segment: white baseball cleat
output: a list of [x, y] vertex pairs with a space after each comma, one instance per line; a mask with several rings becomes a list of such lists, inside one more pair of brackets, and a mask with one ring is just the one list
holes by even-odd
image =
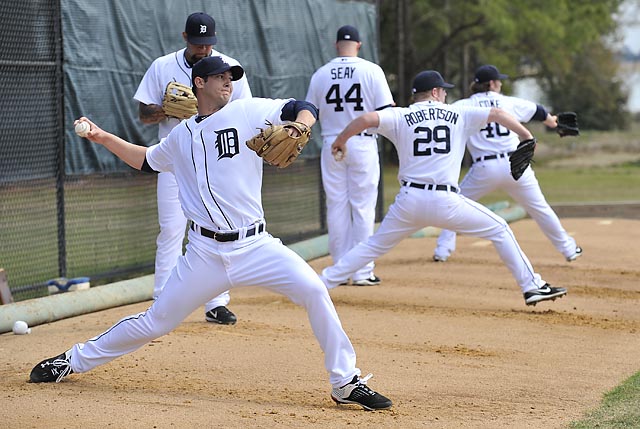
[[582, 248], [578, 246], [577, 246], [574, 254], [565, 258], [569, 262], [575, 261], [577, 259], [582, 255]]

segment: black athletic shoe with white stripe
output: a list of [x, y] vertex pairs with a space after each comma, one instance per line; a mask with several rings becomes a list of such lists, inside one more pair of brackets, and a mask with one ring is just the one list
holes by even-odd
[[371, 411], [389, 409], [392, 405], [392, 401], [384, 396], [370, 389], [366, 384], [368, 380], [373, 376], [369, 373], [365, 378], [359, 378], [356, 374], [351, 382], [339, 388], [333, 388], [331, 396], [334, 401], [338, 404], [354, 404], [362, 406], [365, 409]]
[[205, 318], [208, 322], [226, 325], [233, 325], [238, 321], [234, 313], [224, 306], [219, 306], [205, 313]]
[[567, 294], [567, 289], [559, 287], [552, 287], [550, 284], [546, 283], [543, 287], [524, 293], [524, 297], [526, 305], [531, 305], [535, 306], [539, 302], [549, 300], [554, 300]]
[[36, 383], [49, 382], [59, 382], [68, 375], [74, 373], [70, 365], [71, 349], [60, 355], [42, 361], [33, 368], [30, 374], [30, 382]]

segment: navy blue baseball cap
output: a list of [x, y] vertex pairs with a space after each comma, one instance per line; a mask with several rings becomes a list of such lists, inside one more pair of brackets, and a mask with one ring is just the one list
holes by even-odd
[[481, 83], [488, 82], [492, 80], [500, 80], [507, 79], [509, 75], [501, 74], [495, 66], [491, 65], [483, 65], [476, 70], [474, 81], [477, 83]]
[[187, 36], [187, 41], [194, 45], [214, 45], [217, 43], [217, 39], [215, 29], [215, 20], [207, 14], [202, 12], [197, 12], [190, 15], [187, 19], [185, 27], [185, 32]]
[[196, 77], [203, 77], [214, 75], [221, 74], [227, 71], [231, 71], [232, 77], [232, 81], [236, 81], [242, 78], [244, 74], [244, 71], [242, 67], [237, 65], [232, 66], [227, 63], [219, 56], [211, 56], [200, 59], [192, 68], [192, 86], [196, 86], [194, 82]]
[[360, 38], [358, 30], [354, 27], [350, 25], [346, 25], [341, 27], [338, 31], [336, 40], [337, 42], [342, 41], [350, 41], [359, 42]]
[[428, 91], [434, 88], [453, 88], [455, 85], [445, 82], [443, 78], [439, 72], [434, 70], [427, 70], [421, 72], [414, 78], [412, 86], [412, 92], [416, 93]]

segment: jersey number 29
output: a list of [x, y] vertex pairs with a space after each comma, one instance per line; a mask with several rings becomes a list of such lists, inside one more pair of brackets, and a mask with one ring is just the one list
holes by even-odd
[[361, 95], [361, 85], [358, 83], [354, 83], [346, 92], [343, 99], [341, 95], [340, 84], [333, 84], [330, 88], [325, 97], [326, 104], [335, 104], [334, 109], [335, 112], [344, 111], [343, 103], [351, 103], [355, 104], [353, 111], [362, 111], [363, 109], [362, 102], [363, 104], [363, 99]]
[[415, 139], [413, 154], [415, 156], [429, 156], [433, 153], [438, 154], [445, 154], [450, 152], [450, 128], [445, 125], [439, 125], [432, 129], [428, 127], [417, 127], [414, 129], [414, 133], [418, 133], [422, 136]]

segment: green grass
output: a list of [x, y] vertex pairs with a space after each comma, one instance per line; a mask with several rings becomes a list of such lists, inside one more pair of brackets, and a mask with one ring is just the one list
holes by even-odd
[[[640, 201], [640, 163], [628, 163], [617, 165], [593, 167], [575, 167], [557, 168], [540, 163], [540, 165], [534, 165], [534, 169], [542, 190], [549, 203], [584, 203], [634, 201]], [[384, 169], [384, 186], [385, 204], [387, 208], [392, 203], [399, 188], [397, 177], [398, 167], [394, 165], [387, 165]], [[479, 200], [484, 204], [490, 204], [498, 201], [511, 200], [506, 192], [496, 191], [487, 195]], [[467, 170], [463, 169], [462, 178]]]
[[574, 429], [609, 428], [627, 428], [631, 429], [640, 427], [640, 371], [628, 379], [623, 383], [604, 395], [603, 400], [599, 408], [590, 412], [581, 420], [570, 424], [569, 428]]

